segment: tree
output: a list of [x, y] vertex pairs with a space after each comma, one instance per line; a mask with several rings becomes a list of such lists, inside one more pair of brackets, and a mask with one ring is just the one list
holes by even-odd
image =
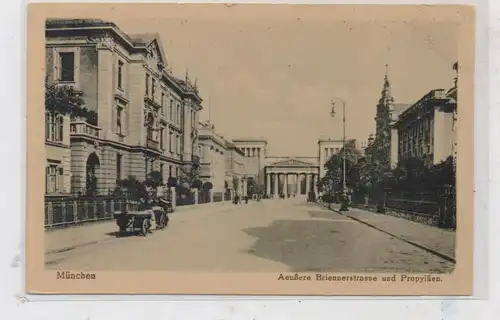
[[344, 167], [343, 160], [345, 156], [346, 162], [346, 186], [350, 189], [354, 189], [358, 183], [359, 177], [359, 169], [357, 165], [358, 160], [361, 158], [361, 152], [356, 148], [354, 139], [345, 142], [345, 155], [344, 153], [344, 148], [341, 149], [339, 153], [334, 154], [326, 163], [327, 171], [325, 176], [320, 181], [320, 189], [332, 193], [336, 190], [341, 190], [343, 185], [343, 173]]
[[149, 187], [153, 189], [157, 189], [159, 186], [163, 185], [163, 177], [161, 172], [159, 171], [151, 171], [153, 172], [149, 173], [144, 183], [147, 187]]
[[56, 83], [49, 84], [46, 79], [45, 86], [45, 109], [50, 113], [54, 114], [67, 115], [73, 118], [77, 118], [81, 117], [85, 118], [89, 117], [90, 113], [84, 106], [84, 101], [79, 93], [75, 91], [72, 86], [64, 85], [60, 85]]
[[142, 198], [149, 198], [146, 186], [144, 183], [137, 180], [135, 176], [129, 176], [122, 180], [118, 181], [117, 193], [121, 195], [125, 196], [129, 199], [134, 201], [138, 201]]
[[239, 188], [240, 182], [239, 178], [237, 176], [233, 176], [232, 183], [234, 192], [238, 192]]
[[200, 189], [201, 187], [201, 180], [199, 180], [200, 170], [200, 165], [196, 164], [191, 164], [180, 168], [180, 172], [179, 183], [182, 184], [186, 184], [188, 189], [189, 188], [195, 188]]
[[264, 191], [264, 186], [260, 184], [259, 184], [257, 180], [252, 178], [249, 178], [247, 181], [247, 185], [248, 195], [251, 196], [254, 194], [262, 194]]
[[211, 182], [207, 181], [208, 182], [203, 183], [202, 189], [208, 191], [212, 189], [213, 188], [213, 184]]

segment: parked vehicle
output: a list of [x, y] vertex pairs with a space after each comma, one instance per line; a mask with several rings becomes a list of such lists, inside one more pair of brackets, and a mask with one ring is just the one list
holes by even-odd
[[134, 232], [139, 231], [144, 237], [154, 229], [162, 230], [167, 227], [169, 220], [168, 214], [174, 211], [171, 201], [164, 199], [160, 199], [156, 204], [143, 200], [138, 211], [118, 211], [114, 213], [114, 217], [119, 228], [119, 234], [123, 236], [128, 232]]

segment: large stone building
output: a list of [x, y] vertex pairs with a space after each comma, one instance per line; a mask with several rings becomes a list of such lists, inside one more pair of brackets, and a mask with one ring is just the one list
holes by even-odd
[[397, 141], [393, 142], [397, 146], [399, 162], [409, 158], [418, 158], [422, 159], [429, 164], [436, 164], [444, 160], [454, 153], [454, 146], [456, 143], [456, 132], [454, 129], [454, 109], [456, 109], [456, 101], [450, 97], [444, 89], [437, 89], [431, 91], [414, 104], [404, 112], [394, 126], [398, 132]]
[[393, 130], [397, 130], [397, 135], [395, 141], [393, 141], [392, 148], [396, 150], [399, 162], [409, 158], [419, 158], [424, 160], [428, 164], [436, 164], [446, 159], [451, 155], [456, 156], [456, 141], [457, 137], [456, 124], [457, 98], [458, 63], [454, 63], [453, 68], [457, 73], [453, 86], [450, 90], [440, 89], [432, 90], [403, 112], [399, 117], [398, 121], [394, 123]]
[[343, 140], [333, 139], [328, 138], [324, 137], [321, 137], [318, 142], [319, 154], [319, 177], [320, 179], [324, 177], [326, 173], [325, 165], [332, 155], [339, 153], [343, 147]]
[[209, 122], [199, 122], [198, 136], [200, 151], [200, 179], [204, 182], [212, 182], [214, 192], [224, 192], [226, 188], [226, 160], [228, 156], [227, 147], [227, 141], [220, 134], [216, 132], [213, 124]]
[[46, 122], [46, 143], [47, 193], [83, 193], [104, 194], [115, 188], [117, 181], [131, 175], [142, 181], [150, 171], [159, 170], [165, 179], [171, 176], [178, 176], [182, 166], [188, 166], [198, 160], [197, 130], [198, 116], [202, 102], [195, 84], [191, 83], [187, 75], [184, 80], [175, 77], [169, 69], [169, 62], [157, 34], [134, 35], [125, 33], [113, 23], [99, 20], [47, 20], [46, 25], [46, 77], [48, 83], [71, 86], [81, 95], [88, 110], [93, 111], [96, 116], [71, 120], [48, 114]]

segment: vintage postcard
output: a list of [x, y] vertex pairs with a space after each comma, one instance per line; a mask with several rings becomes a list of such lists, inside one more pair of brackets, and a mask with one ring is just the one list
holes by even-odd
[[473, 6], [166, 4], [31, 4], [28, 9], [27, 96], [28, 105], [27, 293], [128, 294], [384, 295], [472, 295], [473, 282], [473, 207], [474, 21]]

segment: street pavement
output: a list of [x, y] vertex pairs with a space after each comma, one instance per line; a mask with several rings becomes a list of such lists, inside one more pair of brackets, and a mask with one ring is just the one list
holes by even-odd
[[[304, 199], [282, 199], [240, 204], [223, 204], [207, 209], [188, 210], [172, 214], [168, 229], [153, 232], [146, 237], [132, 235], [120, 238], [107, 236], [106, 240], [60, 252], [46, 253], [46, 265], [47, 269], [89, 271], [110, 270], [129, 271], [142, 270], [187, 272], [192, 271], [213, 272], [415, 272], [436, 273], [451, 272], [455, 264], [439, 256], [402, 240], [398, 234], [394, 236], [369, 226], [370, 221], [380, 222], [383, 218], [375, 215], [363, 217], [365, 224], [316, 204], [306, 203]], [[118, 228], [110, 223], [107, 231], [97, 228], [95, 232], [113, 234]], [[413, 233], [412, 240], [417, 243], [419, 237]], [[426, 233], [422, 231], [420, 238], [425, 239]]]

